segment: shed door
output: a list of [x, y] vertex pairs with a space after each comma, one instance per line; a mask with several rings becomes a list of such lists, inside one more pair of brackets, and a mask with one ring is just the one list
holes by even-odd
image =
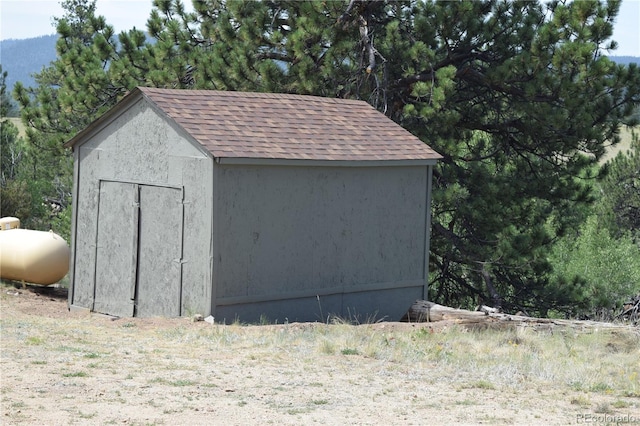
[[135, 316], [181, 316], [181, 295], [182, 229], [182, 189], [151, 186], [140, 186], [140, 199], [137, 286], [135, 297]]
[[181, 316], [182, 213], [182, 189], [170, 188], [117, 182], [101, 181], [99, 202], [94, 311], [122, 317], [141, 316]]
[[131, 317], [134, 313], [133, 297], [136, 279], [138, 217], [138, 185], [135, 184], [101, 181], [99, 191], [98, 224], [97, 234], [94, 311], [116, 316]]

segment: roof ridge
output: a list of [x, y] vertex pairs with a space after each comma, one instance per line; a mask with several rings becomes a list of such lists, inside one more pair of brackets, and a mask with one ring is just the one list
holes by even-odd
[[204, 89], [172, 89], [140, 86], [136, 88], [145, 93], [153, 92], [161, 94], [174, 94], [178, 93], [187, 97], [201, 95], [211, 95], [216, 94], [221, 96], [263, 98], [285, 99], [289, 98], [294, 99], [303, 99], [308, 101], [315, 100], [330, 103], [351, 103], [349, 102], [365, 104], [372, 108], [366, 101], [357, 99], [337, 98], [325, 97], [317, 95], [302, 94], [279, 92], [267, 92], [245, 91], [226, 90]]

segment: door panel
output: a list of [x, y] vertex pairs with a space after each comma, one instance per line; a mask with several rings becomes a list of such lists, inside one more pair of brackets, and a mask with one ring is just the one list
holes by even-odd
[[135, 271], [136, 265], [137, 243], [138, 188], [136, 184], [101, 181], [99, 191], [98, 223], [96, 255], [96, 269], [93, 311], [99, 312], [117, 316], [129, 317], [133, 316], [133, 297], [136, 275]]
[[181, 316], [181, 268], [182, 246], [182, 193], [181, 189], [140, 185], [140, 199], [137, 282], [135, 316]]

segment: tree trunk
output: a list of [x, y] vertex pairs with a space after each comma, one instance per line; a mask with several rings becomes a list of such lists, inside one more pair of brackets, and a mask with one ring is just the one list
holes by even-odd
[[494, 286], [490, 275], [486, 267], [486, 263], [482, 264], [481, 274], [484, 280], [494, 308], [502, 309], [502, 298], [496, 290]]

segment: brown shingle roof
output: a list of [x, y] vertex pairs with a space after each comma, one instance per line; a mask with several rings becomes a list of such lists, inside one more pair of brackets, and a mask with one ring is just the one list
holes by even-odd
[[359, 161], [382, 160], [434, 160], [442, 157], [417, 138], [365, 102], [360, 101], [285, 94], [139, 88], [143, 96], [165, 113], [216, 157], [227, 158], [293, 159]]

